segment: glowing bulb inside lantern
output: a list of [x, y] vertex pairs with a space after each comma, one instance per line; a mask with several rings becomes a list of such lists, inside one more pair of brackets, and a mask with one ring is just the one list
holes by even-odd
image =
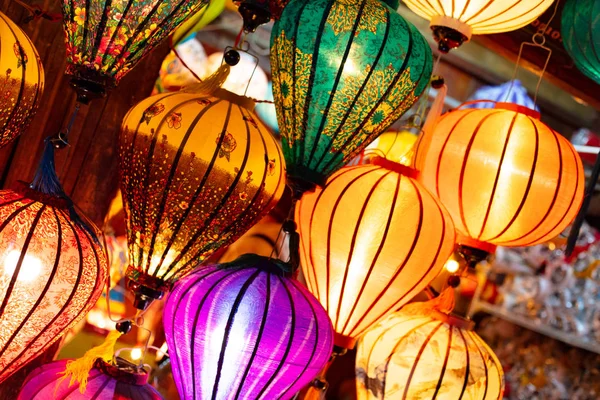
[[136, 361], [142, 358], [142, 350], [139, 348], [133, 348], [131, 351], [130, 355], [132, 360]]
[[453, 273], [457, 272], [459, 269], [460, 265], [456, 260], [450, 259], [446, 262], [445, 267], [445, 268], [448, 272]]
[[[37, 257], [26, 254], [23, 259], [17, 280], [26, 283], [32, 282], [38, 278], [42, 270], [42, 263]], [[8, 276], [12, 276], [17, 268], [21, 254], [21, 252], [17, 250], [11, 250], [4, 260], [4, 274]]]

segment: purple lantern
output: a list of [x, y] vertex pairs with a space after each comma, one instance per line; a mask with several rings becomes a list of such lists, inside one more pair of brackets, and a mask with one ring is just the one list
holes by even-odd
[[247, 254], [230, 263], [208, 266], [180, 280], [175, 286], [166, 302], [163, 319], [174, 379], [182, 399], [289, 399], [319, 374], [331, 355], [333, 332], [328, 315], [319, 303], [298, 281], [291, 279], [285, 269], [287, 264], [261, 256]]
[[46, 400], [50, 399], [57, 400], [76, 399], [127, 400], [160, 400], [164, 399], [153, 387], [147, 384], [148, 376], [144, 371], [131, 371], [112, 365], [101, 360], [97, 360], [89, 374], [87, 386], [83, 395], [79, 391], [79, 383], [70, 384], [70, 379], [62, 374], [65, 370], [68, 360], [59, 360], [42, 366], [31, 372], [24, 384], [17, 400]]

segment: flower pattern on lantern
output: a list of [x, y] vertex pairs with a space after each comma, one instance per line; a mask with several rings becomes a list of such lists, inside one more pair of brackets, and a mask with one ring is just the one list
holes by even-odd
[[0, 298], [0, 382], [40, 354], [85, 316], [99, 298], [107, 279], [108, 269], [106, 257], [93, 226], [85, 226], [73, 218], [66, 201], [49, 195], [44, 195], [21, 184], [14, 190], [0, 191]]
[[7, 16], [0, 12], [0, 35], [2, 39], [0, 46], [0, 147], [3, 147], [27, 129], [37, 109], [42, 95], [44, 84], [44, 73], [42, 65], [36, 50], [31, 41], [19, 27], [10, 20]]

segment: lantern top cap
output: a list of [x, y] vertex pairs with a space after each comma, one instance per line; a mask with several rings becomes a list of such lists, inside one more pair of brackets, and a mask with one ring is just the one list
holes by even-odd
[[116, 365], [107, 362], [101, 359], [97, 359], [93, 366], [103, 373], [121, 382], [122, 382], [137, 386], [145, 386], [148, 382], [148, 373], [143, 368], [139, 368], [133, 364], [121, 358], [117, 357], [116, 360]]
[[431, 317], [438, 320], [460, 329], [468, 330], [472, 330], [474, 327], [474, 323], [473, 321], [454, 314], [448, 314], [441, 312], [437, 310], [432, 310]]
[[398, 173], [404, 176], [414, 179], [418, 179], [419, 172], [415, 169], [399, 163], [386, 159], [387, 158], [377, 156], [373, 158], [372, 164]]
[[248, 253], [242, 255], [233, 261], [225, 263], [217, 264], [218, 269], [235, 269], [256, 268], [262, 271], [284, 277], [290, 277], [293, 271], [290, 264], [284, 262], [278, 259], [274, 259], [269, 257], [257, 255], [257, 254]]
[[540, 120], [541, 116], [540, 112], [537, 111], [524, 106], [513, 103], [503, 102], [497, 102], [494, 106], [495, 109], [500, 109], [512, 111], [515, 111], [533, 118]]

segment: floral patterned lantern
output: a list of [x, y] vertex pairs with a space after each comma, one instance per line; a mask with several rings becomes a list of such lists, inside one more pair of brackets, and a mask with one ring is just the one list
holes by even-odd
[[374, 164], [343, 168], [329, 179], [326, 187], [304, 195], [296, 207], [296, 220], [300, 237], [300, 251], [302, 271], [309, 289], [327, 310], [335, 330], [335, 344], [342, 348], [353, 348], [355, 340], [380, 319], [397, 309], [426, 287], [438, 274], [454, 248], [454, 224], [439, 202], [414, 179], [416, 172], [408, 167], [377, 157]]
[[600, 0], [569, 0], [565, 2], [562, 14], [562, 23], [561, 32], [565, 48], [574, 61], [579, 70], [600, 85], [600, 20], [597, 18], [600, 13]]
[[144, 371], [130, 371], [105, 362], [101, 360], [97, 360], [89, 375], [86, 390], [82, 394], [77, 393], [79, 386], [64, 377], [63, 373], [69, 360], [60, 360], [42, 366], [31, 372], [23, 386], [17, 400], [65, 400], [75, 398], [86, 399], [151, 400], [162, 400], [163, 398], [158, 391], [148, 384], [148, 374]]
[[1, 40], [0, 49], [0, 147], [4, 146], [26, 130], [37, 109], [42, 95], [44, 84], [44, 71], [37, 52], [31, 41], [21, 29], [0, 11], [0, 34]]
[[86, 103], [92, 98], [103, 95], [105, 91], [117, 85], [119, 81], [136, 63], [156, 46], [187, 18], [208, 4], [208, 0], [181, 0], [177, 1], [161, 0], [100, 0], [96, 1], [82, 0], [62, 0], [62, 7], [67, 46], [67, 74], [72, 77], [72, 83], [78, 94], [79, 101]]
[[185, 92], [162, 94], [148, 98], [132, 108], [124, 120], [120, 142], [121, 187], [128, 226], [129, 267], [126, 273], [137, 296], [136, 306], [144, 308], [152, 298], [160, 298], [173, 282], [189, 272], [214, 251], [233, 242], [257, 222], [277, 203], [284, 190], [284, 166], [279, 145], [251, 110], [254, 104], [250, 99], [219, 89], [213, 96]]
[[106, 283], [108, 271], [106, 256], [98, 239], [98, 230], [89, 222], [84, 222], [77, 214], [68, 198], [39, 190], [35, 184], [33, 189], [23, 183], [12, 190], [0, 191], [0, 308], [0, 382], [39, 355], [85, 316], [98, 300]]
[[416, 28], [380, 0], [292, 0], [285, 8], [279, 21], [274, 24], [271, 40], [271, 60], [274, 95], [288, 176], [293, 181], [304, 181], [314, 185], [325, 185], [326, 178], [353, 158], [411, 107], [428, 85], [432, 67], [431, 51], [425, 39]]
[[333, 333], [328, 316], [319, 303], [297, 280], [291, 279], [286, 264], [261, 256], [247, 254], [230, 263], [211, 266], [193, 273], [178, 282], [166, 302], [163, 320], [175, 380], [181, 399], [290, 399], [316, 376], [327, 362], [331, 354]]
[[502, 400], [504, 391], [504, 376], [501, 364], [492, 351], [477, 334], [470, 330], [472, 323], [456, 316], [434, 311], [430, 313], [412, 313], [402, 309], [382, 321], [370, 330], [361, 340], [357, 350], [356, 367], [357, 399], [362, 400], [394, 400], [409, 399], [414, 400], [437, 399]]

